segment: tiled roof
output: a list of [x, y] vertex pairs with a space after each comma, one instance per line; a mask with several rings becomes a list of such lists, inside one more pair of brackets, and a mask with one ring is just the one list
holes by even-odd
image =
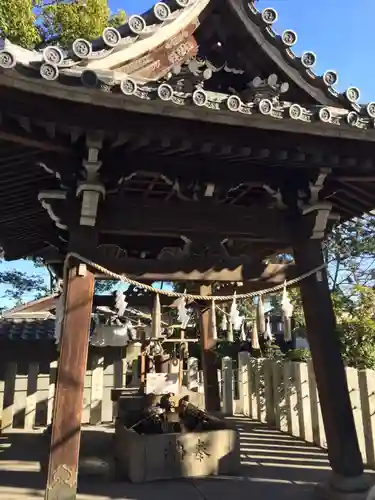
[[12, 317], [16, 315], [30, 313], [31, 315], [35, 313], [47, 313], [55, 308], [57, 294], [53, 294], [48, 296], [28, 302], [19, 306], [7, 310], [2, 313], [3, 318], [7, 318]]
[[[251, 31], [261, 46], [266, 45], [278, 50], [289, 66], [298, 72], [308, 84], [320, 89], [337, 102], [337, 106], [314, 105], [303, 107], [296, 103], [283, 101], [279, 94], [274, 98], [261, 98], [257, 94], [244, 100], [236, 94], [220, 93], [204, 90], [204, 82], [212, 76], [213, 69], [198, 57], [196, 42], [191, 42], [191, 35], [199, 25], [199, 17], [214, 0], [167, 0], [158, 3], [145, 14], [130, 16], [126, 23], [118, 29], [107, 27], [99, 39], [92, 41], [77, 39], [67, 52], [55, 46], [48, 46], [42, 51], [30, 51], [6, 42], [0, 53], [0, 67], [10, 72], [16, 70], [28, 76], [61, 83], [63, 88], [68, 89], [75, 85], [97, 88], [109, 93], [126, 96], [129, 100], [136, 99], [148, 101], [170, 102], [178, 106], [207, 108], [211, 110], [225, 110], [229, 113], [241, 113], [251, 119], [251, 115], [260, 114], [276, 119], [286, 119], [309, 123], [317, 121], [325, 124], [363, 129], [373, 129], [375, 121], [375, 102], [362, 106], [358, 104], [361, 92], [353, 86], [341, 95], [333, 88], [339, 78], [334, 70], [326, 71], [322, 77], [317, 75], [311, 70], [317, 58], [313, 52], [306, 52], [299, 58], [293, 53], [292, 48], [298, 38], [294, 30], [287, 30], [279, 36], [271, 27], [277, 18], [277, 13], [272, 7], [259, 12], [253, 2], [241, 2], [237, 0], [228, 0], [245, 23], [251, 23]], [[198, 77], [192, 89], [181, 84], [188, 72]], [[275, 82], [267, 82], [276, 93], [280, 93]], [[156, 57], [151, 55], [161, 47], [164, 52]], [[168, 60], [161, 64], [163, 57]], [[184, 42], [178, 41], [182, 35]]]
[[55, 319], [50, 317], [50, 318], [41, 319], [31, 318], [0, 318], [0, 340], [8, 340], [17, 341], [15, 340], [30, 341], [54, 340]]

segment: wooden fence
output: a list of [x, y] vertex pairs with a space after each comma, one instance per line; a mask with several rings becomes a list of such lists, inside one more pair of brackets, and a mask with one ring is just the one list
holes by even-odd
[[[251, 358], [247, 352], [240, 352], [237, 364], [229, 358], [223, 358], [219, 378], [223, 414], [242, 414], [266, 423], [283, 431], [322, 447], [326, 447], [326, 440], [312, 363], [282, 362]], [[47, 369], [41, 370], [37, 363], [31, 363], [21, 371], [15, 362], [7, 363], [0, 379], [0, 430], [4, 431], [14, 428], [32, 429], [36, 426], [45, 426], [51, 421], [56, 379], [56, 361], [52, 361]], [[102, 422], [111, 422], [114, 417], [114, 406], [110, 398], [112, 388], [125, 387], [127, 379], [132, 379], [132, 385], [136, 386], [139, 380], [136, 363], [131, 367], [124, 359], [118, 358], [105, 362], [102, 356], [94, 356], [85, 375], [83, 406], [83, 423], [98, 424]], [[364, 462], [375, 467], [375, 371], [346, 368], [350, 396], [360, 445]], [[193, 390], [203, 391], [202, 375], [198, 368], [198, 360], [190, 357], [184, 377], [184, 383]]]

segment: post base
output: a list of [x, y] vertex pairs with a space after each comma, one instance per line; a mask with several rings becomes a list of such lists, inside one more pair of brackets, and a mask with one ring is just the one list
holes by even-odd
[[315, 498], [318, 500], [375, 500], [375, 494], [374, 483], [369, 478], [364, 475], [358, 476], [360, 477], [347, 478], [333, 474], [329, 480], [325, 483], [318, 485], [315, 491]]

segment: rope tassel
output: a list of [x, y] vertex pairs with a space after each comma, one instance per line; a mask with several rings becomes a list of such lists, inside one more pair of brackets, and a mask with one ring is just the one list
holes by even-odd
[[161, 310], [160, 297], [158, 293], [155, 294], [153, 309], [152, 320], [152, 329], [151, 334], [152, 338], [157, 338], [161, 336], [162, 327], [161, 326]]
[[247, 337], [245, 329], [245, 323], [242, 323], [241, 327], [241, 331], [240, 336], [241, 341], [245, 342], [247, 339]]
[[217, 335], [217, 330], [216, 315], [216, 311], [215, 302], [213, 299], [211, 302], [211, 311], [210, 318], [211, 326], [212, 338], [216, 340], [217, 340], [218, 336]]
[[257, 321], [254, 321], [253, 324], [252, 332], [251, 337], [251, 345], [253, 349], [255, 349], [259, 350], [260, 348], [258, 333], [257, 325]]
[[286, 286], [286, 282], [284, 282], [283, 294], [282, 299], [282, 308], [283, 321], [284, 331], [284, 341], [289, 343], [292, 339], [292, 335], [291, 320], [293, 312], [293, 306], [290, 300], [288, 295]]
[[258, 331], [260, 335], [265, 335], [266, 333], [266, 323], [265, 316], [264, 303], [264, 299], [262, 295], [260, 295], [258, 300], [257, 309], [257, 323]]

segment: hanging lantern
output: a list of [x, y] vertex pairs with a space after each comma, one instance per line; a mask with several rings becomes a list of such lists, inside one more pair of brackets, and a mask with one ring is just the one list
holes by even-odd
[[251, 345], [253, 349], [255, 349], [259, 350], [260, 348], [258, 333], [257, 325], [257, 321], [254, 321], [253, 324], [252, 332], [251, 337]]
[[212, 337], [215, 341], [218, 338], [217, 333], [216, 315], [216, 311], [215, 302], [213, 299], [211, 302], [211, 312], [210, 316], [211, 326]]
[[266, 331], [266, 325], [264, 307], [264, 299], [262, 295], [260, 295], [258, 300], [257, 309], [257, 323], [258, 331], [260, 335], [265, 335]]
[[117, 290], [116, 292], [115, 303], [115, 307], [119, 316], [123, 316], [127, 307], [128, 303], [125, 300], [124, 294], [121, 290]]
[[154, 303], [152, 316], [152, 320], [151, 333], [152, 338], [157, 338], [161, 337], [162, 330], [161, 323], [161, 309], [160, 298], [158, 293], [155, 294]]
[[293, 311], [293, 306], [291, 302], [287, 293], [286, 283], [284, 283], [282, 302], [281, 307], [283, 316], [284, 336], [284, 341], [289, 343], [292, 339], [292, 333], [291, 322]]

